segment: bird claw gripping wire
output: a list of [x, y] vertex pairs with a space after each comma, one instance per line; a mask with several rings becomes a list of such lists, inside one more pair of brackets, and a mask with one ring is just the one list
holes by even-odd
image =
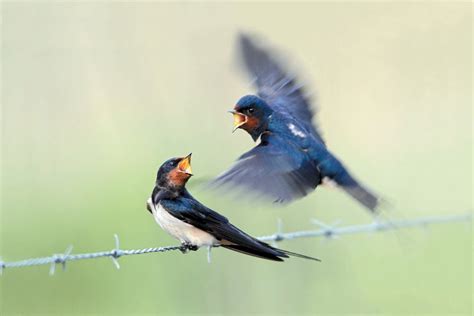
[[121, 250], [120, 249], [120, 242], [119, 238], [117, 234], [114, 234], [115, 246], [115, 248], [111, 250], [111, 257], [112, 261], [117, 269], [120, 269], [120, 265], [118, 261], [118, 257], [119, 258], [123, 255], [123, 251]]
[[197, 246], [193, 245], [189, 243], [183, 242], [185, 243], [182, 243], [180, 248], [179, 249], [184, 255], [190, 251], [196, 251], [200, 248]]

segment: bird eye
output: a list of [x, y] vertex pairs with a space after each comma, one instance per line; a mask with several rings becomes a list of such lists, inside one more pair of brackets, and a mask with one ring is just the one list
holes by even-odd
[[252, 107], [250, 107], [245, 109], [241, 112], [246, 115], [250, 115], [254, 113], [255, 111], [256, 110]]

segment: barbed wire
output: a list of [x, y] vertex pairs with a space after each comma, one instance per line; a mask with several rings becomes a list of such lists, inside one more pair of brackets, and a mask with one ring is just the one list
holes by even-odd
[[[277, 232], [271, 235], [258, 237], [259, 240], [263, 241], [276, 243], [284, 240], [291, 240], [301, 238], [306, 238], [323, 237], [330, 238], [343, 235], [363, 233], [378, 232], [400, 229], [401, 228], [424, 227], [433, 224], [437, 224], [459, 222], [467, 222], [472, 221], [472, 212], [463, 214], [444, 216], [434, 216], [403, 220], [383, 221], [374, 221], [368, 224], [354, 225], [338, 227], [339, 223], [327, 224], [315, 219], [311, 220], [313, 224], [317, 225], [320, 229], [284, 233], [283, 228], [282, 221], [278, 219]], [[61, 265], [64, 270], [66, 267], [66, 263], [73, 261], [95, 259], [103, 257], [110, 257], [117, 269], [120, 269], [118, 258], [125, 256], [166, 252], [179, 250], [185, 252], [190, 249], [186, 246], [180, 245], [127, 250], [120, 249], [120, 243], [118, 235], [114, 234], [115, 246], [112, 250], [89, 253], [72, 254], [72, 246], [69, 246], [64, 253], [54, 254], [51, 256], [36, 258], [31, 258], [18, 261], [7, 262], [0, 260], [0, 276], [6, 269], [42, 265], [50, 265], [49, 275], [55, 274], [57, 264]], [[210, 262], [210, 247], [208, 250], [208, 259]]]

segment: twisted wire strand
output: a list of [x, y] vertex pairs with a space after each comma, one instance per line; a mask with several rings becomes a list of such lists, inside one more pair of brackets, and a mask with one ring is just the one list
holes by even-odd
[[[423, 227], [433, 224], [438, 224], [460, 222], [472, 222], [472, 212], [464, 214], [445, 216], [434, 216], [417, 218], [409, 220], [399, 220], [387, 222], [379, 222], [375, 221], [368, 224], [354, 225], [339, 227], [336, 224], [330, 225], [317, 220], [311, 221], [320, 228], [316, 230], [299, 231], [284, 233], [282, 231], [282, 224], [281, 220], [278, 221], [277, 232], [271, 235], [258, 237], [259, 240], [276, 243], [280, 241], [302, 238], [324, 237], [329, 238], [342, 235], [376, 232], [379, 232], [404, 228]], [[189, 249], [182, 245], [123, 250], [120, 247], [118, 235], [114, 235], [115, 239], [115, 248], [111, 250], [90, 253], [72, 254], [72, 246], [68, 247], [63, 254], [54, 254], [51, 256], [36, 258], [31, 258], [18, 261], [6, 262], [0, 260], [0, 275], [6, 269], [42, 265], [50, 265], [50, 275], [55, 274], [55, 269], [57, 264], [61, 264], [64, 270], [67, 262], [73, 261], [95, 259], [105, 257], [110, 257], [117, 268], [121, 268], [118, 262], [119, 257], [152, 253], [160, 253], [179, 250], [183, 252]]]

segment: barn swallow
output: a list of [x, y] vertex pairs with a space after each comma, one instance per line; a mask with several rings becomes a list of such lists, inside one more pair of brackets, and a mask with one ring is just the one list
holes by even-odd
[[311, 109], [310, 100], [303, 87], [296, 81], [295, 77], [288, 73], [271, 53], [247, 35], [241, 35], [239, 39], [240, 52], [243, 66], [250, 75], [258, 91], [256, 95], [246, 95], [239, 100], [231, 112], [234, 117], [234, 130], [243, 129], [255, 140], [261, 139], [258, 145], [238, 158], [234, 165], [211, 182], [212, 186], [221, 187], [242, 188], [277, 202], [288, 202], [306, 196], [319, 185], [328, 183], [341, 188], [367, 208], [374, 212], [379, 204], [379, 198], [356, 180], [336, 156], [329, 151], [317, 126], [311, 123], [315, 112]]
[[276, 261], [281, 261], [292, 256], [319, 261], [319, 259], [314, 258], [273, 247], [250, 236], [230, 223], [227, 218], [208, 208], [192, 197], [185, 187], [186, 183], [192, 175], [191, 164], [191, 154], [185, 157], [169, 159], [159, 168], [154, 189], [147, 203], [147, 208], [161, 228], [180, 241], [184, 250], [196, 250], [203, 246], [208, 247], [221, 246], [225, 248], [260, 258]]

